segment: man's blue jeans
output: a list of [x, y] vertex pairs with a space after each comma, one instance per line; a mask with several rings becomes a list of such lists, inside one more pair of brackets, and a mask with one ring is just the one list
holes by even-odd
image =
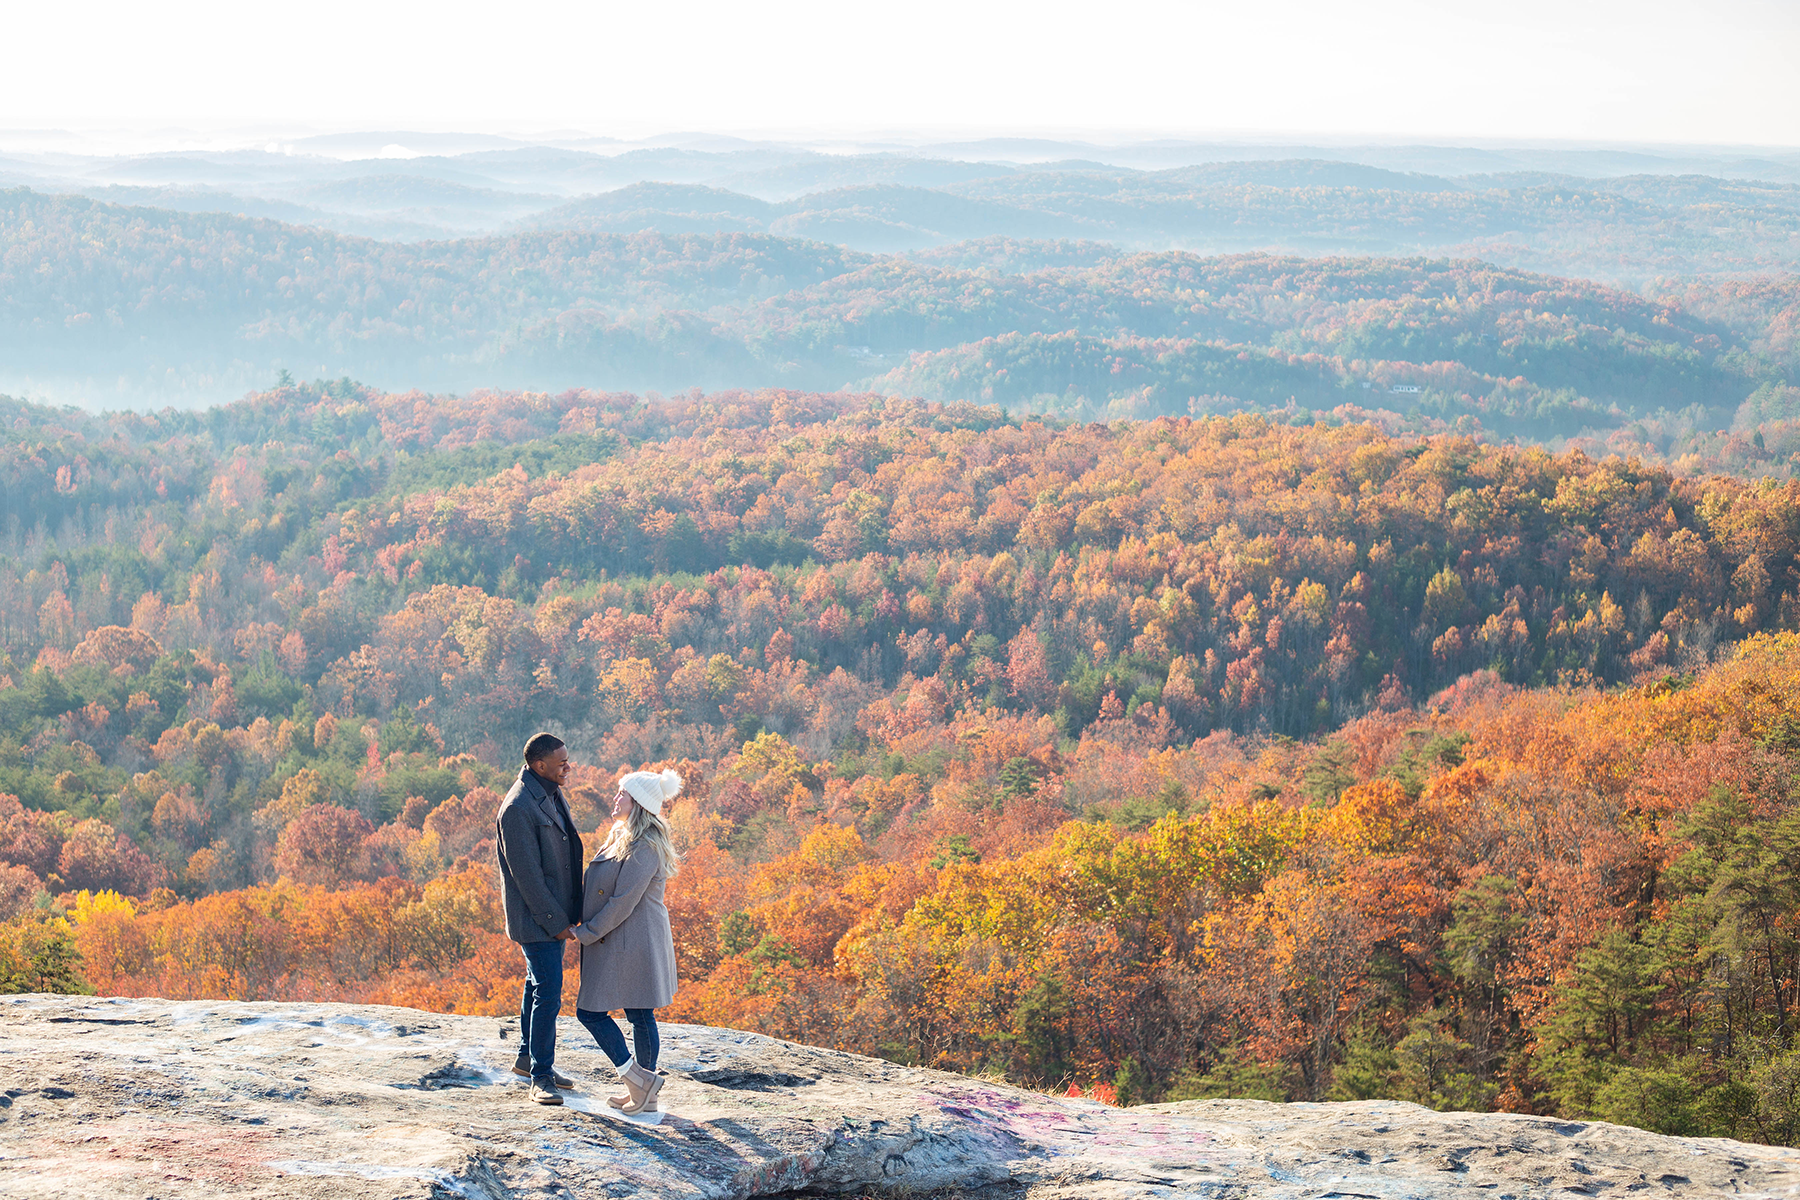
[[537, 1080], [552, 1078], [557, 1019], [561, 1002], [565, 940], [520, 943], [527, 967], [520, 1012], [520, 1056], [529, 1055], [531, 1076]]

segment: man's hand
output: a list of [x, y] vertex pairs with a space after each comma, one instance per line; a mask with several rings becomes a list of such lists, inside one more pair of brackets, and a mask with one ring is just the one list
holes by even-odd
[[556, 936], [558, 940], [575, 940], [574, 926], [571, 926]]

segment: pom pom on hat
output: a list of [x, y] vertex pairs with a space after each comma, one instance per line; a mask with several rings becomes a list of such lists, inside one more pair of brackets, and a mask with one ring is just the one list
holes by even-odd
[[620, 778], [618, 786], [632, 796], [638, 804], [650, 812], [659, 815], [665, 803], [680, 793], [682, 786], [681, 776], [673, 769], [666, 769], [661, 772], [638, 771], [629, 773]]

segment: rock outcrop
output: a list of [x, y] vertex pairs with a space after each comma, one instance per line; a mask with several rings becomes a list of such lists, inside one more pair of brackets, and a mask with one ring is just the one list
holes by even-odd
[[0, 1194], [12, 1197], [463, 1197], [728, 1197], [879, 1194], [1122, 1200], [1128, 1197], [1523, 1197], [1591, 1195], [1800, 1197], [1800, 1152], [1724, 1141], [1663, 1137], [1628, 1128], [1507, 1115], [1442, 1114], [1395, 1102], [1308, 1105], [1213, 1100], [1119, 1110], [711, 1027], [665, 1026], [662, 1064], [668, 1076], [660, 1118], [625, 1118], [606, 1109], [613, 1074], [579, 1025], [565, 1020], [558, 1066], [580, 1084], [563, 1109], [530, 1105], [511, 1070], [513, 1043], [502, 1021], [379, 1007], [0, 996]]

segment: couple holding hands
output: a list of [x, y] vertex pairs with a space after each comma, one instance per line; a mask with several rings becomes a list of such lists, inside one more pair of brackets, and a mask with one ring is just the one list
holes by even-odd
[[[674, 770], [631, 772], [621, 777], [611, 811], [615, 822], [584, 871], [582, 845], [563, 792], [571, 767], [566, 745], [552, 734], [538, 733], [525, 744], [525, 764], [497, 812], [496, 849], [503, 888], [507, 936], [519, 944], [526, 963], [515, 1074], [531, 1077], [530, 1099], [544, 1105], [562, 1105], [560, 1090], [575, 1085], [554, 1070], [556, 1023], [561, 1004], [565, 944], [580, 944], [580, 984], [576, 1015], [617, 1069], [625, 1090], [607, 1103], [627, 1114], [655, 1112], [663, 1080], [655, 1071], [660, 1043], [653, 1010], [672, 1001], [677, 983], [671, 928], [663, 897], [665, 884], [679, 866], [661, 810], [681, 789], [681, 778]], [[633, 1031], [633, 1055], [610, 1012], [621, 1008]]]

